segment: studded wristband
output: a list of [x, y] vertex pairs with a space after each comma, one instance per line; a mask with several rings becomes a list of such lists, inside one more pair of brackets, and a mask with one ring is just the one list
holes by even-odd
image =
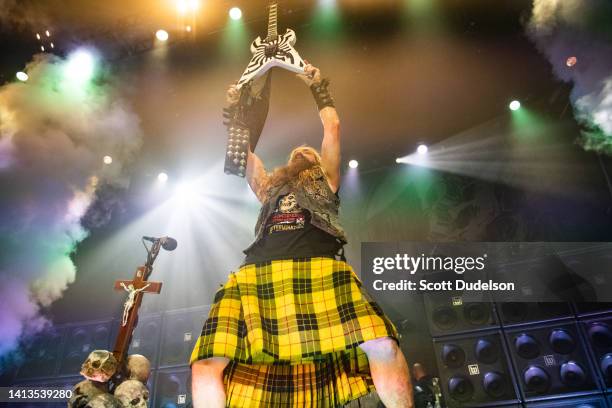
[[310, 88], [313, 95], [319, 111], [326, 107], [335, 107], [335, 103], [333, 98], [330, 93], [329, 88], [330, 83], [329, 79], [325, 78], [320, 83], [311, 85]]

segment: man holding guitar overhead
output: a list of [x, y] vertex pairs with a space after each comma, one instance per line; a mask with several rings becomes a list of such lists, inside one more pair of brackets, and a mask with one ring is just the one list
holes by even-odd
[[[345, 261], [342, 249], [347, 240], [339, 221], [340, 155], [339, 117], [329, 90], [329, 81], [322, 78], [319, 70], [301, 59], [294, 50], [295, 34], [287, 29], [291, 36], [292, 59], [284, 52], [279, 54], [283, 64], [302, 64], [299, 76], [311, 88], [323, 125], [323, 139], [320, 153], [312, 147], [302, 146], [292, 150], [287, 164], [268, 173], [262, 161], [253, 151], [267, 108], [269, 89], [265, 89], [250, 107], [251, 111], [265, 112], [240, 121], [230, 121], [226, 172], [244, 176], [262, 205], [255, 229], [255, 241], [245, 250], [246, 258], [243, 264], [216, 293], [213, 305], [191, 356], [194, 407], [340, 407], [375, 390], [387, 408], [413, 408], [412, 389], [406, 361], [399, 347], [396, 328], [369, 295], [350, 266]], [[228, 92], [229, 112], [241, 112], [245, 93], [251, 92], [252, 78], [262, 75], [254, 71], [269, 69], [282, 41], [276, 33], [276, 3], [269, 8], [271, 25], [266, 40], [257, 39], [252, 47], [255, 56], [245, 74], [250, 80], [231, 86]], [[257, 57], [257, 50], [262, 47], [267, 51]], [[243, 84], [248, 91], [239, 91]], [[240, 150], [250, 145], [246, 152]]]
[[[339, 118], [328, 88], [329, 82], [321, 77], [320, 70], [308, 64], [301, 78], [310, 86], [319, 110], [323, 126], [321, 153], [310, 147], [302, 146], [293, 150], [286, 165], [268, 173], [259, 157], [249, 150], [246, 175], [248, 182], [262, 204], [254, 243], [245, 250], [246, 258], [243, 265], [216, 294], [214, 304], [191, 357], [193, 376], [193, 400], [196, 407], [337, 407], [367, 394], [375, 388], [386, 407], [412, 407], [412, 390], [406, 362], [399, 347], [396, 329], [366, 292], [350, 266], [343, 260], [336, 260], [336, 255], [347, 241], [339, 222], [340, 145]], [[233, 85], [228, 92], [229, 103], [237, 103], [239, 94]]]

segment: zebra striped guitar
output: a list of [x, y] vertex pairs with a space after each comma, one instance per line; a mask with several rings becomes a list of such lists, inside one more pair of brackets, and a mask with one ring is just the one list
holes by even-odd
[[255, 39], [251, 45], [251, 51], [253, 56], [237, 85], [238, 89], [248, 82], [262, 75], [272, 68], [275, 67], [283, 68], [296, 73], [304, 73], [305, 63], [294, 47], [297, 38], [295, 32], [288, 28], [285, 33], [280, 35], [278, 33], [277, 26], [278, 6], [276, 1], [272, 1], [269, 6], [268, 35], [262, 40], [260, 36]]

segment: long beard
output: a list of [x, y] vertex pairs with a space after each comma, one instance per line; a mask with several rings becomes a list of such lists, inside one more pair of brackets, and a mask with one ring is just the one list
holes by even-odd
[[316, 169], [321, 167], [318, 163], [312, 163], [301, 156], [297, 156], [289, 163], [287, 165], [276, 168], [270, 175], [266, 188], [269, 192], [270, 188], [290, 183], [292, 183], [298, 187], [300, 187], [305, 184], [314, 183], [316, 176]]

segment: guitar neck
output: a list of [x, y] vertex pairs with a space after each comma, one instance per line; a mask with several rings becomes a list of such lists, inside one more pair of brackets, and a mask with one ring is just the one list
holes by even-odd
[[269, 5], [268, 31], [266, 39], [267, 41], [274, 40], [278, 37], [277, 23], [278, 11], [278, 5], [276, 1], [271, 1]]

